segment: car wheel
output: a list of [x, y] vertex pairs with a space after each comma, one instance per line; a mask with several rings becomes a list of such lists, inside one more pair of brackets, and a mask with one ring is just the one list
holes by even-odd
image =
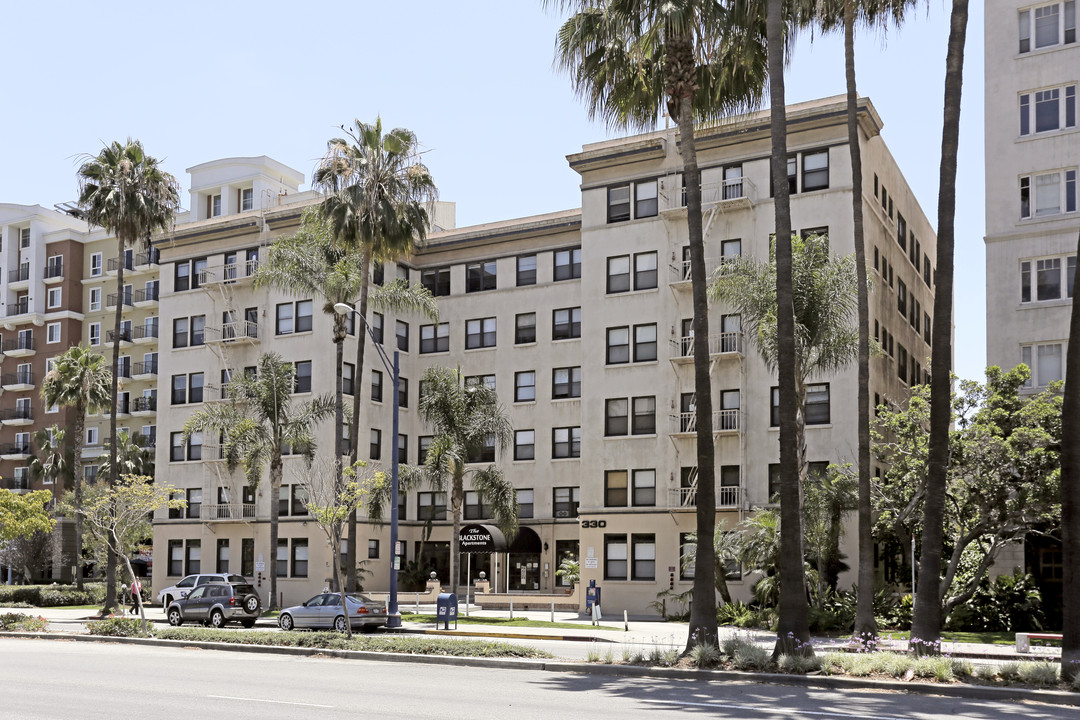
[[336, 632], [342, 633], [346, 633], [346, 621], [344, 616], [337, 616], [334, 621], [333, 627]]
[[294, 622], [292, 616], [288, 614], [282, 614], [279, 618], [279, 622], [278, 622], [280, 629], [286, 631], [290, 631], [294, 629]]
[[167, 616], [168, 621], [171, 626], [178, 626], [182, 625], [183, 621], [182, 613], [180, 612], [179, 608], [174, 607], [169, 609]]
[[173, 599], [171, 595], [166, 595], [163, 600], [163, 607], [168, 608], [168, 607], [173, 601]]
[[255, 619], [247, 619], [241, 621], [241, 625], [245, 628], [250, 628], [254, 627], [255, 623]]
[[243, 606], [246, 612], [253, 614], [258, 611], [260, 604], [260, 600], [258, 596], [254, 595], [247, 595], [243, 601]]
[[226, 622], [224, 615], [220, 610], [214, 610], [210, 616], [210, 624], [215, 628], [223, 628]]

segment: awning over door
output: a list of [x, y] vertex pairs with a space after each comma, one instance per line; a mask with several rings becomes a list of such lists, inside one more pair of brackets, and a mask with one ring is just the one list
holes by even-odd
[[504, 535], [496, 526], [484, 524], [475, 523], [462, 526], [459, 533], [459, 542], [460, 552], [466, 554], [484, 554], [500, 552], [507, 552], [508, 546]]

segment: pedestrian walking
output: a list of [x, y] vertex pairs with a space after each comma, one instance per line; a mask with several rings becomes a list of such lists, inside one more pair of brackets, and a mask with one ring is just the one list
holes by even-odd
[[138, 577], [134, 578], [130, 588], [132, 597], [131, 600], [131, 614], [136, 614], [141, 603], [141, 583]]

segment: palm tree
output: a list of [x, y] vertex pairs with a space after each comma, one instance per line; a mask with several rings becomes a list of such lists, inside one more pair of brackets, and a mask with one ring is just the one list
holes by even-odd
[[[544, 0], [548, 4], [574, 12], [559, 30], [555, 64], [570, 75], [576, 93], [585, 100], [591, 118], [600, 117], [612, 128], [654, 130], [662, 110], [677, 122], [686, 200], [693, 304], [693, 333], [700, 338], [709, 334], [700, 180], [695, 141], [694, 119], [713, 119], [758, 106], [762, 98], [766, 72], [762, 27], [748, 16], [742, 3], [723, 3], [712, 0]], [[694, 344], [697, 467], [698, 471], [696, 514], [696, 569], [687, 650], [696, 644], [717, 644], [713, 536], [715, 521], [715, 459], [712, 432], [712, 399], [708, 343]]]
[[[154, 458], [147, 445], [148, 440], [139, 432], [129, 433], [122, 428], [115, 439], [110, 439], [107, 444], [111, 447], [115, 442], [116, 455], [119, 466], [119, 476], [125, 476], [130, 475], [144, 477], [152, 477], [154, 473]], [[112, 468], [110, 463], [112, 452], [110, 457], [106, 457], [99, 466], [99, 472], [107, 477], [111, 475]]]
[[[1063, 589], [1063, 631], [1061, 671], [1063, 681], [1072, 682], [1080, 671], [1080, 362], [1067, 363], [1061, 418], [1062, 427], [1061, 462], [1061, 525], [1064, 568]], [[1067, 357], [1080, 357], [1080, 293], [1073, 295]], [[1080, 251], [1080, 232], [1076, 243]]]
[[517, 529], [518, 509], [515, 489], [495, 464], [469, 468], [472, 463], [486, 462], [481, 458], [485, 448], [495, 447], [499, 452], [513, 445], [513, 429], [505, 409], [500, 404], [494, 391], [482, 384], [465, 386], [460, 371], [435, 366], [427, 369], [423, 377], [425, 391], [419, 405], [420, 418], [434, 431], [422, 473], [434, 489], [444, 491], [449, 480], [450, 486], [452, 518], [450, 577], [451, 592], [456, 594], [458, 589], [460, 558], [459, 536], [465, 477], [470, 476], [471, 485], [490, 509], [497, 524], [507, 536], [515, 534]]
[[[404, 128], [392, 129], [384, 135], [380, 117], [372, 125], [356, 119], [351, 130], [341, 126], [347, 136], [330, 139], [326, 154], [314, 172], [313, 185], [325, 194], [320, 209], [329, 224], [331, 236], [343, 250], [360, 253], [361, 280], [358, 312], [367, 319], [371, 264], [407, 257], [415, 245], [424, 245], [430, 226], [429, 209], [437, 198], [437, 190], [429, 171], [419, 160], [419, 143], [415, 134]], [[350, 514], [346, 559], [348, 570], [346, 582], [349, 592], [356, 589], [357, 514], [354, 509]], [[348, 462], [355, 464], [357, 457], [362, 384], [358, 382], [353, 397], [353, 409], [350, 425], [351, 445]], [[365, 332], [358, 332], [355, 369], [358, 375], [363, 372], [366, 344]]]
[[55, 495], [59, 497], [73, 478], [72, 469], [74, 458], [71, 447], [67, 442], [67, 430], [55, 426], [37, 431], [34, 435], [34, 443], [37, 448], [37, 453], [31, 460], [29, 466], [30, 476], [34, 479], [54, 484]]
[[[140, 242], [149, 247], [153, 233], [169, 228], [179, 205], [179, 184], [173, 176], [160, 168], [159, 161], [146, 153], [140, 142], [129, 138], [125, 144], [116, 141], [104, 147], [97, 156], [86, 156], [78, 171], [79, 183], [79, 206], [91, 226], [98, 226], [115, 235], [117, 243], [117, 300], [113, 328], [112, 383], [110, 413], [110, 437], [117, 437], [118, 368], [120, 351], [126, 249]], [[116, 558], [110, 553], [108, 557], [106, 608], [115, 606], [115, 582]], [[108, 481], [114, 485], [119, 478], [115, 453], [113, 448], [109, 454], [110, 466], [115, 471]]]
[[[335, 303], [353, 304], [361, 293], [366, 278], [363, 266], [362, 253], [350, 252], [334, 241], [329, 225], [324, 216], [316, 210], [307, 210], [303, 217], [300, 230], [296, 234], [279, 239], [269, 248], [267, 261], [260, 266], [255, 276], [256, 287], [269, 285], [297, 296], [318, 296], [324, 299], [323, 311], [333, 318], [332, 340], [336, 346], [335, 369], [336, 374], [335, 399], [335, 447], [343, 448], [344, 409], [342, 368], [348, 316], [334, 312]], [[373, 288], [369, 295], [368, 304], [385, 311], [421, 313], [433, 322], [437, 322], [439, 313], [437, 302], [428, 290], [422, 286], [412, 287], [401, 280]], [[337, 480], [336, 491], [339, 496], [345, 486], [341, 456], [349, 454], [338, 451], [334, 456], [334, 475]], [[359, 367], [354, 372], [353, 396], [359, 395]], [[358, 444], [357, 435], [350, 435], [352, 442]]]
[[[105, 365], [104, 357], [91, 351], [87, 345], [78, 345], [70, 348], [56, 360], [52, 370], [44, 377], [40, 392], [45, 407], [59, 406], [70, 407], [74, 410], [71, 440], [72, 456], [71, 467], [75, 496], [75, 545], [77, 554], [81, 554], [83, 533], [81, 509], [83, 502], [83, 489], [82, 452], [86, 413], [97, 412], [109, 406], [110, 400], [115, 400], [115, 395], [110, 393], [110, 384], [114, 388], [113, 375]], [[83, 583], [81, 563], [76, 563], [76, 583], [81, 588]]]
[[944, 117], [940, 168], [937, 231], [937, 261], [931, 358], [931, 408], [926, 498], [924, 502], [923, 535], [910, 644], [917, 653], [938, 652], [942, 618], [942, 601], [940, 590], [943, 547], [945, 498], [949, 457], [949, 431], [951, 419], [952, 298], [953, 292], [956, 183], [962, 77], [969, 0], [953, 0], [947, 57], [944, 97]]
[[[185, 444], [193, 433], [217, 433], [222, 440], [221, 449], [231, 472], [239, 465], [243, 466], [248, 485], [255, 489], [261, 481], [264, 467], [269, 463], [270, 495], [270, 522], [269, 557], [276, 557], [278, 539], [279, 497], [283, 472], [283, 448], [290, 447], [293, 454], [302, 454], [309, 463], [313, 460], [316, 444], [314, 436], [314, 426], [334, 414], [334, 400], [332, 395], [322, 395], [300, 404], [293, 404], [294, 370], [292, 365], [273, 352], [260, 355], [256, 375], [242, 374], [232, 379], [228, 386], [230, 403], [207, 405], [190, 417], [184, 425], [183, 436]], [[269, 573], [270, 589], [269, 609], [277, 609], [277, 571]]]

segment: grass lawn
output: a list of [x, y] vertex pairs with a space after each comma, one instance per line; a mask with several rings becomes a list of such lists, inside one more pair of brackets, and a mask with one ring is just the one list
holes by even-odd
[[[582, 623], [566, 623], [531, 620], [526, 617], [505, 618], [478, 616], [467, 617], [459, 613], [457, 621], [460, 624], [473, 624], [494, 625], [504, 627], [522, 627], [583, 630], [601, 630], [618, 631], [622, 628], [608, 625], [593, 626]], [[402, 612], [402, 621], [422, 623], [436, 623], [436, 616], [431, 614], [421, 614]]]
[[[941, 636], [942, 642], [976, 643], [980, 644], [1015, 645], [1015, 632], [1006, 631], [982, 632], [942, 631]], [[887, 638], [907, 640], [909, 636], [909, 631], [881, 631], [881, 636]]]

